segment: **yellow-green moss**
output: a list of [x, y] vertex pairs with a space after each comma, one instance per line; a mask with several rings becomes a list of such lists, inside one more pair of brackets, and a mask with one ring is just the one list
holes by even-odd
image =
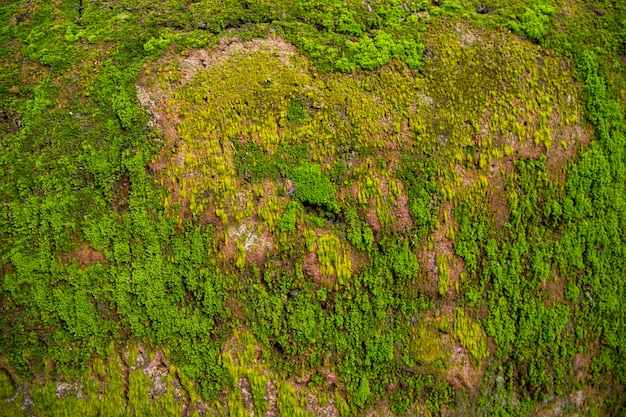
[[437, 360], [446, 361], [449, 355], [440, 339], [440, 333], [436, 327], [436, 323], [424, 319], [418, 326], [413, 329], [410, 342], [410, 351], [412, 359], [424, 365], [429, 365]]
[[487, 349], [487, 340], [485, 332], [479, 324], [466, 315], [464, 309], [459, 307], [454, 310], [454, 338], [467, 350], [473, 360], [474, 359], [479, 364], [490, 355]]
[[[177, 191], [166, 199], [165, 204], [174, 215], [177, 202], [186, 204], [195, 216], [212, 207], [223, 222], [240, 222], [253, 215], [260, 182], [248, 187], [236, 171], [233, 158], [236, 146], [252, 141], [271, 159], [283, 145], [308, 144], [307, 158], [328, 171], [334, 161], [348, 161], [350, 173], [345, 186], [356, 185], [356, 199], [363, 206], [373, 206], [382, 227], [394, 223], [393, 204], [401, 187], [395, 173], [399, 152], [423, 150], [438, 159], [437, 179], [443, 200], [471, 198], [485, 193], [493, 163], [527, 146], [539, 145], [549, 148], [556, 137], [563, 136], [564, 128], [580, 121], [579, 90], [575, 84], [567, 61], [515, 36], [485, 31], [454, 21], [434, 25], [426, 38], [427, 54], [423, 77], [401, 64], [393, 63], [369, 73], [320, 75], [298, 54], [281, 54], [270, 48], [236, 52], [215, 61], [186, 84], [174, 91], [169, 103], [170, 120], [175, 121], [179, 138], [165, 172]], [[271, 193], [256, 212], [271, 233], [288, 200]], [[180, 70], [169, 59], [150, 76], [159, 82], [180, 80]], [[298, 118], [289, 112], [298, 103]], [[380, 188], [383, 181], [389, 189], [386, 193]]]

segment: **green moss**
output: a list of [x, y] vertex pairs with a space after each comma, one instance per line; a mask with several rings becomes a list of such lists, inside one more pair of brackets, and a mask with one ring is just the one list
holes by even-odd
[[336, 197], [335, 185], [323, 174], [320, 166], [315, 164], [301, 164], [295, 167], [291, 175], [296, 187], [294, 196], [303, 203], [314, 205], [323, 207], [333, 212], [338, 212], [339, 206]]
[[486, 334], [480, 325], [467, 316], [462, 308], [456, 308], [454, 312], [454, 336], [459, 342], [468, 352], [471, 358], [475, 360], [480, 365], [481, 362], [489, 356], [486, 343]]
[[412, 359], [423, 365], [432, 365], [436, 360], [446, 361], [449, 355], [441, 341], [440, 337], [440, 333], [434, 323], [425, 320], [415, 327], [411, 335], [410, 345], [410, 350]]
[[[296, 375], [337, 375], [335, 394], [317, 376], [315, 395], [322, 399], [334, 396], [342, 415], [359, 415], [383, 397], [395, 413], [438, 413], [445, 407], [470, 414], [517, 415], [537, 412], [538, 405], [581, 388], [570, 365], [576, 352], [598, 345], [590, 376], [599, 395], [614, 390], [600, 408], [587, 396], [590, 413], [619, 415], [623, 410], [619, 394], [626, 377], [624, 354], [624, 179], [623, 66], [625, 9], [620, 2], [546, 0], [530, 6], [521, 1], [357, 2], [310, 1], [161, 3], [33, 2], [5, 4], [0, 12], [0, 267], [2, 299], [0, 354], [10, 374], [0, 372], [0, 397], [12, 395], [2, 408], [4, 414], [19, 415], [32, 397], [35, 415], [174, 415], [199, 413], [198, 400], [231, 399], [227, 412], [220, 404], [206, 414], [248, 414], [234, 378], [245, 377], [250, 383], [256, 415], [269, 409], [262, 396], [270, 378], [284, 382]], [[479, 399], [458, 395], [439, 376], [445, 371], [433, 331], [420, 317], [454, 306], [453, 336], [483, 368]], [[175, 351], [166, 381], [167, 391], [151, 398], [152, 380], [136, 367], [136, 339]], [[450, 298], [442, 300], [433, 286], [419, 287], [425, 273], [415, 254], [430, 262], [433, 249], [439, 273], [439, 295], [449, 294], [448, 262], [437, 249], [451, 241], [467, 272]], [[302, 414], [308, 392], [281, 384], [278, 393], [282, 414]], [[156, 133], [136, 97], [137, 85], [148, 89], [159, 116], [165, 131]], [[231, 266], [229, 231], [245, 223], [254, 248], [237, 241]], [[75, 384], [85, 396], [56, 396], [57, 381]], [[260, 342], [243, 333], [233, 353], [227, 338], [240, 327], [250, 327]], [[485, 361], [485, 334], [494, 337], [497, 354]], [[580, 123], [586, 117], [597, 130], [590, 146], [584, 151], [591, 127]], [[112, 344], [132, 346], [124, 361]], [[470, 319], [469, 307], [482, 314]], [[196, 49], [208, 47], [208, 58]]]
[[447, 256], [442, 254], [440, 256], [439, 253], [436, 257], [436, 262], [438, 270], [438, 288], [440, 296], [445, 296], [450, 289], [452, 283], [450, 277], [450, 272], [449, 267], [448, 260]]
[[16, 391], [14, 384], [9, 375], [6, 371], [2, 370], [0, 373], [0, 399], [5, 400], [12, 398], [15, 395]]

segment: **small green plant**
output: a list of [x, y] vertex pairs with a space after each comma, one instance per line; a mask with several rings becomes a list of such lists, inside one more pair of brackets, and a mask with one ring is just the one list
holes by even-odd
[[511, 27], [525, 35], [530, 40], [541, 44], [548, 32], [548, 24], [550, 21], [551, 16], [555, 15], [555, 10], [552, 6], [540, 4], [531, 9], [527, 7], [525, 11], [519, 18], [520, 24], [513, 22], [511, 23]]
[[287, 119], [292, 123], [297, 123], [301, 121], [306, 115], [306, 107], [302, 100], [296, 99], [290, 99], [289, 102], [287, 112]]
[[302, 163], [294, 168], [291, 176], [296, 188], [294, 195], [296, 199], [303, 203], [324, 208], [329, 210], [334, 213], [339, 212], [339, 204], [336, 198], [336, 193], [335, 186], [328, 177], [323, 174], [320, 165], [308, 163]]
[[393, 244], [389, 246], [390, 258], [390, 267], [399, 280], [404, 282], [405, 281], [413, 279], [416, 275], [419, 268], [419, 261], [413, 252], [411, 251], [407, 242], [404, 242], [400, 244]]
[[291, 232], [296, 230], [296, 218], [298, 214], [302, 211], [302, 206], [297, 202], [291, 201], [287, 206], [281, 218], [278, 219], [276, 226], [281, 232]]
[[236, 240], [236, 245], [235, 266], [240, 269], [244, 269], [246, 262], [246, 251], [244, 243], [240, 240]]

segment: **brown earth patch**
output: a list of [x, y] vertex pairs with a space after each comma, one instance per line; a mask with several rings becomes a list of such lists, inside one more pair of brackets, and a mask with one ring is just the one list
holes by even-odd
[[228, 241], [221, 249], [221, 253], [224, 261], [228, 263], [234, 259], [237, 250], [236, 248], [237, 242], [242, 243], [246, 253], [246, 263], [253, 264], [258, 266], [263, 264], [266, 258], [266, 253], [273, 249], [273, 241], [266, 227], [259, 232], [256, 221], [255, 222], [241, 223], [237, 227], [233, 226], [228, 229]]
[[497, 346], [495, 342], [495, 340], [492, 336], [488, 336], [487, 339], [487, 349], [490, 355], [491, 355], [495, 354], [497, 350]]
[[10, 109], [5, 110], [0, 108], [0, 138], [4, 138], [8, 133], [17, 133], [20, 129], [22, 123], [17, 114], [14, 110]]
[[464, 188], [469, 186], [477, 181], [479, 177], [479, 172], [474, 169], [469, 169], [465, 168], [459, 164], [456, 164], [454, 167], [455, 173], [458, 179], [460, 179], [460, 188]]
[[366, 209], [364, 216], [365, 220], [374, 232], [380, 232], [383, 228], [378, 216], [376, 212], [376, 208], [374, 204], [372, 204]]
[[333, 371], [328, 369], [319, 369], [318, 371], [320, 374], [324, 376], [326, 385], [330, 387], [337, 384], [339, 379], [338, 375]]
[[[445, 361], [445, 368], [442, 372], [442, 377], [458, 390], [467, 389], [468, 394], [473, 397], [477, 395], [484, 373], [484, 366], [475, 367], [472, 362], [467, 351], [452, 336], [453, 321], [456, 304], [453, 300], [445, 300], [427, 314], [422, 320], [430, 321], [434, 327], [438, 329], [437, 333], [441, 343], [441, 352], [446, 357]], [[427, 366], [423, 369], [428, 372], [432, 372]], [[440, 330], [445, 328], [449, 330]]]
[[224, 302], [224, 306], [226, 310], [240, 322], [244, 322], [246, 319], [243, 309], [243, 307], [239, 301], [232, 297], [228, 297]]
[[391, 411], [390, 406], [388, 400], [384, 399], [379, 399], [375, 404], [371, 406], [364, 412], [363, 417], [392, 417], [396, 415]]
[[72, 261], [76, 261], [80, 264], [80, 269], [84, 269], [90, 266], [97, 264], [105, 264], [105, 259], [104, 255], [100, 252], [89, 246], [89, 245], [85, 243], [75, 248], [73, 252], [69, 254], [65, 254], [61, 255], [61, 259], [63, 263], [71, 263]]
[[551, 275], [541, 282], [541, 287], [544, 297], [544, 305], [547, 307], [552, 307], [556, 304], [564, 302], [564, 286], [565, 284], [564, 279], [557, 275]]
[[[358, 182], [354, 181], [347, 187], [343, 186], [338, 190], [338, 194], [342, 196], [348, 196], [353, 199], [353, 200], [358, 201], [358, 193], [359, 189], [358, 186]], [[355, 160], [351, 160], [351, 164], [355, 164]], [[352, 165], [350, 165], [349, 168], [352, 168]]]
[[250, 417], [255, 416], [255, 412], [253, 400], [252, 390], [248, 377], [244, 376], [239, 378], [237, 386], [241, 394], [243, 406], [247, 409]]
[[599, 341], [596, 340], [592, 343], [587, 352], [582, 352], [575, 354], [572, 363], [574, 370], [574, 375], [578, 381], [584, 381], [589, 375], [590, 367], [593, 357], [599, 353]]
[[222, 228], [221, 219], [217, 216], [215, 206], [210, 206], [205, 208], [202, 213], [198, 216], [198, 220], [199, 220], [201, 224], [205, 226], [210, 224], [215, 226], [218, 228]]
[[129, 195], [131, 186], [130, 179], [126, 176], [124, 176], [117, 181], [115, 195], [111, 201], [111, 205], [114, 210], [119, 214], [127, 213], [129, 210]]
[[[404, 184], [400, 181], [395, 182], [399, 188], [399, 192], [397, 196], [393, 196], [389, 190], [389, 184], [387, 179], [383, 177], [379, 179], [380, 199], [381, 204], [389, 204], [391, 219], [391, 223], [385, 226], [395, 231], [400, 233], [409, 231], [413, 226], [413, 222], [410, 214], [409, 205], [409, 199], [405, 189]], [[365, 220], [374, 232], [380, 232], [384, 228], [377, 211], [379, 202], [376, 198], [370, 198], [367, 202], [367, 206], [363, 209], [363, 213]], [[349, 195], [356, 199], [358, 195], [358, 184], [353, 184], [348, 190]]]
[[505, 223], [509, 220], [508, 200], [508, 195], [505, 190], [505, 177], [512, 172], [514, 167], [513, 162], [513, 158], [509, 157], [505, 157], [502, 159], [493, 163], [492, 163], [488, 179], [487, 199], [493, 216], [494, 223], [497, 225], [501, 225]]
[[[7, 261], [0, 269], [0, 277], [3, 277], [12, 270], [13, 266], [12, 263], [8, 262]], [[6, 298], [3, 298], [3, 301], [1, 306], [5, 306], [4, 305], [6, 301]]]
[[319, 400], [315, 394], [310, 392], [306, 394], [305, 393], [304, 398], [306, 402], [305, 407], [304, 405], [305, 410], [311, 413], [316, 417], [340, 417], [339, 411], [335, 405], [333, 398], [329, 398], [327, 404], [324, 406], [321, 405]]
[[[562, 124], [560, 115], [553, 111], [546, 122], [552, 137], [552, 142], [548, 149], [543, 143], [536, 144], [532, 137], [521, 137], [512, 132], [500, 133], [494, 140], [494, 144], [501, 146], [509, 146], [514, 149], [514, 158], [537, 158], [545, 154], [548, 170], [553, 178], [560, 178], [561, 170], [580, 148], [589, 144], [593, 133], [591, 126], [583, 124], [581, 115], [579, 113], [579, 121], [574, 124]], [[479, 140], [486, 140], [491, 116], [487, 113], [481, 120], [481, 126]], [[518, 122], [535, 127], [538, 131], [539, 125], [536, 115], [527, 115], [526, 120], [518, 120]], [[568, 101], [573, 105], [572, 98], [568, 96]]]
[[415, 134], [409, 124], [409, 120], [406, 118], [402, 118], [398, 131], [394, 126], [394, 122], [393, 117], [389, 116], [380, 119], [380, 124], [383, 128], [383, 133], [379, 135], [375, 135], [371, 142], [381, 144], [387, 163], [392, 166], [400, 162], [399, 151], [412, 149], [415, 144]]
[[448, 361], [445, 376], [446, 380], [453, 386], [458, 389], [467, 388], [469, 395], [473, 398], [477, 393], [478, 387], [482, 378], [483, 372], [482, 368], [475, 369], [472, 365], [469, 356], [466, 350], [457, 343], [455, 343], [452, 350], [452, 353]]
[[455, 26], [455, 30], [457, 33], [462, 46], [466, 48], [470, 46], [476, 42], [482, 41], [482, 37], [474, 31], [470, 29], [467, 25], [458, 22]]
[[304, 399], [305, 403], [303, 408], [308, 412], [313, 414], [316, 417], [339, 417], [340, 413], [335, 405], [332, 397], [328, 399], [328, 403], [326, 405], [322, 406], [315, 392], [311, 390], [308, 386], [314, 371], [311, 371], [300, 376], [296, 376], [287, 381], [295, 390], [298, 393], [299, 397]]
[[268, 403], [268, 410], [265, 412], [264, 417], [281, 417], [280, 414], [277, 403], [278, 391], [272, 379], [270, 378], [266, 387], [265, 399]]
[[436, 255], [434, 250], [430, 250], [424, 245], [420, 245], [420, 249], [417, 255], [419, 260], [421, 269], [426, 272], [420, 281], [420, 289], [426, 293], [436, 296], [438, 295], [438, 268], [436, 264]]
[[398, 182], [400, 192], [397, 198], [393, 201], [391, 209], [392, 209], [392, 215], [394, 220], [391, 226], [392, 229], [399, 232], [407, 232], [413, 227], [413, 223], [409, 209], [409, 199], [402, 182]]
[[[321, 392], [314, 388], [309, 388], [311, 377], [315, 371], [312, 371], [281, 381], [273, 371], [266, 369], [262, 354], [262, 349], [259, 345], [254, 345], [254, 354], [250, 362], [242, 363], [239, 356], [245, 348], [236, 336], [232, 336], [223, 343], [222, 352], [230, 354], [235, 366], [244, 366], [248, 369], [255, 369], [268, 378], [264, 398], [267, 402], [269, 408], [262, 415], [266, 417], [277, 417], [281, 416], [278, 405], [279, 388], [281, 384], [288, 384], [296, 391], [297, 397], [303, 400], [300, 404], [307, 411], [315, 416], [339, 417], [339, 413], [332, 396], [325, 405], [321, 405], [318, 397]], [[254, 407], [252, 391], [249, 379], [244, 375], [237, 380], [237, 388], [241, 394], [243, 404], [250, 416], [257, 415]], [[329, 387], [334, 385], [339, 389], [343, 389], [343, 384], [335, 385], [337, 378], [335, 373], [323, 368], [317, 371], [324, 376]], [[221, 400], [225, 402], [223, 408], [227, 409], [229, 388], [222, 390]], [[247, 330], [241, 326], [238, 331], [240, 335]]]
[[[565, 180], [565, 169], [569, 161], [575, 158], [578, 152], [588, 145], [593, 135], [593, 128], [588, 124], [583, 123], [581, 112], [577, 112], [577, 120], [564, 121], [555, 108], [543, 109], [549, 112], [543, 126], [550, 131], [551, 143], [548, 147], [542, 143], [537, 144], [532, 136], [527, 137], [530, 128], [530, 133], [539, 131], [542, 127], [537, 114], [527, 114], [524, 110], [517, 121], [523, 128], [521, 136], [511, 131], [493, 131], [491, 124], [495, 116], [506, 117], [506, 114], [494, 114], [493, 106], [488, 106], [478, 121], [477, 131], [473, 139], [476, 149], [475, 162], [482, 152], [488, 151], [481, 145], [493, 143], [492, 148], [504, 153], [505, 148], [509, 148], [510, 154], [490, 160], [490, 166], [480, 169], [476, 166], [466, 167], [456, 166], [456, 173], [461, 179], [462, 188], [465, 188], [477, 182], [479, 175], [484, 175], [488, 181], [487, 191], [488, 201], [496, 225], [504, 224], [508, 219], [507, 194], [504, 189], [504, 183], [514, 169], [515, 159], [546, 157], [546, 165], [549, 176], [552, 180], [557, 180], [563, 184]], [[581, 87], [577, 85], [575, 92], [563, 99], [570, 106], [579, 106], [581, 91]], [[521, 109], [524, 103], [519, 99], [515, 99], [512, 104]], [[532, 73], [521, 74], [522, 79], [532, 80]], [[457, 26], [456, 31], [461, 34], [463, 30]]]
[[567, 404], [563, 397], [559, 397], [554, 400], [546, 404], [539, 405], [535, 407], [533, 414], [539, 417], [557, 417], [561, 416], [565, 414]]
[[[541, 417], [578, 416], [597, 415], [609, 415], [607, 410], [604, 406], [605, 401], [608, 396], [608, 391], [600, 392], [597, 388], [587, 387], [562, 395], [558, 396], [551, 401], [536, 405], [531, 414]], [[595, 409], [595, 413], [590, 410]]]
[[452, 210], [452, 206], [450, 202], [445, 202], [440, 209], [440, 227], [432, 233], [429, 238], [433, 243], [432, 249], [426, 244], [421, 245], [417, 255], [421, 266], [426, 273], [426, 281], [421, 283], [421, 288], [426, 292], [435, 296], [439, 296], [439, 289], [438, 284], [440, 272], [436, 262], [437, 255], [443, 255], [447, 258], [450, 278], [450, 286], [446, 296], [451, 299], [455, 299], [455, 287], [465, 269], [463, 261], [454, 251], [454, 241], [445, 235], [451, 228], [456, 231], [457, 225], [453, 218]]
[[[124, 382], [126, 393], [130, 388], [130, 372], [141, 372], [151, 378], [151, 385], [148, 390], [148, 395], [151, 400], [167, 393], [170, 382], [174, 400], [180, 404], [183, 416], [196, 415], [202, 416], [217, 415], [216, 402], [209, 406], [195, 393], [186, 391], [181, 382], [173, 365], [163, 352], [159, 350], [153, 350], [143, 345], [138, 344], [135, 358], [131, 357], [131, 349], [127, 348], [118, 352], [113, 356], [108, 356], [109, 367], [112, 361], [118, 365], [124, 377]], [[101, 396], [108, 382], [106, 376], [102, 380], [94, 371], [93, 378], [101, 384], [100, 392]], [[198, 399], [193, 400], [194, 396]], [[226, 403], [221, 405], [225, 407]]]
[[141, 371], [150, 377], [152, 382], [152, 387], [149, 388], [149, 394], [152, 399], [163, 394], [167, 391], [167, 380], [166, 378], [169, 372], [169, 363], [166, 362], [162, 352], [158, 351], [154, 352], [152, 359], [146, 350], [140, 345], [138, 348], [137, 356], [135, 360], [135, 365], [143, 370]]
[[313, 279], [314, 282], [321, 284], [322, 282], [322, 276], [320, 272], [320, 268], [316, 253], [314, 252], [308, 252], [305, 256], [302, 267], [303, 268], [303, 272]]

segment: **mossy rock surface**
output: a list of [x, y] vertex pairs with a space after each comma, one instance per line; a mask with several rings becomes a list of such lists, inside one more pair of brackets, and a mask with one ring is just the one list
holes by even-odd
[[623, 415], [626, 374], [625, 213], [626, 133], [623, 114], [626, 103], [625, 8], [620, 2], [543, 0], [533, 5], [520, 1], [277, 1], [119, 2], [30, 2], [5, 1], [0, 17], [0, 414], [13, 415], [448, 415]]

